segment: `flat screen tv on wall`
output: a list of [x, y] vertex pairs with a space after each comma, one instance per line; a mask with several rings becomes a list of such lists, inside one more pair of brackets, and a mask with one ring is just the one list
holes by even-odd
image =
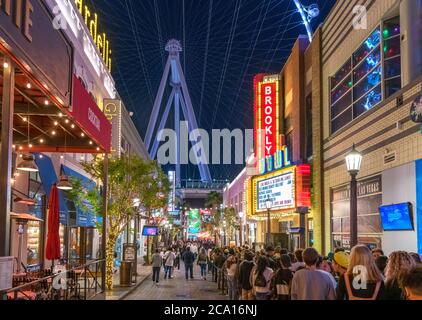
[[158, 234], [158, 227], [156, 226], [144, 226], [143, 229], [142, 235], [145, 236], [157, 236]]
[[384, 231], [401, 231], [405, 230], [410, 231], [414, 230], [412, 216], [412, 203], [401, 203], [397, 204], [382, 206], [379, 209], [379, 210]]

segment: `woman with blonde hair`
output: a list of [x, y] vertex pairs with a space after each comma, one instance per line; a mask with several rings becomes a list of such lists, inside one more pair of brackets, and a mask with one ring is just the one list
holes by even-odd
[[375, 263], [371, 250], [367, 247], [363, 245], [358, 245], [352, 248], [347, 272], [340, 277], [337, 289], [337, 300], [378, 300], [383, 299], [385, 291], [383, 277]]
[[408, 271], [416, 266], [416, 262], [410, 254], [404, 251], [397, 251], [390, 254], [388, 262], [385, 271], [386, 280], [385, 278], [386, 294], [385, 298], [389, 300], [404, 300], [404, 293], [400, 287], [399, 281], [400, 273]]

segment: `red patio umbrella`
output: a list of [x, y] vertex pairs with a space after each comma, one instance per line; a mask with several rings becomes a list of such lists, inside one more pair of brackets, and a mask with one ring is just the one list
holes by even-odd
[[59, 205], [59, 198], [57, 186], [54, 184], [52, 187], [50, 194], [48, 208], [48, 230], [46, 248], [46, 257], [48, 260], [52, 260], [53, 264], [55, 259], [60, 259], [60, 241], [59, 230], [60, 218], [59, 214], [60, 210]]

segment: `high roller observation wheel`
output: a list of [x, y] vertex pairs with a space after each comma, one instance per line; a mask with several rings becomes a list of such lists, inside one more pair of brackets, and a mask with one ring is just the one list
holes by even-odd
[[311, 26], [310, 23], [311, 20], [319, 15], [319, 11], [317, 5], [315, 4], [311, 5], [307, 8], [306, 8], [301, 4], [299, 0], [294, 0], [294, 2], [300, 14], [304, 24], [306, 28], [307, 34], [310, 42], [312, 42], [313, 35], [313, 31]]

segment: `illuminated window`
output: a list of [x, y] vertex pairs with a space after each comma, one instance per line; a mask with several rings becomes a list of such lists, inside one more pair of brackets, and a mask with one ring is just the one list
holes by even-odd
[[381, 27], [376, 28], [354, 53], [351, 57], [330, 79], [330, 107], [331, 133], [334, 133], [367, 111], [373, 108], [383, 100], [401, 89], [401, 70], [400, 47], [400, 20], [398, 16], [392, 19], [384, 21]]

